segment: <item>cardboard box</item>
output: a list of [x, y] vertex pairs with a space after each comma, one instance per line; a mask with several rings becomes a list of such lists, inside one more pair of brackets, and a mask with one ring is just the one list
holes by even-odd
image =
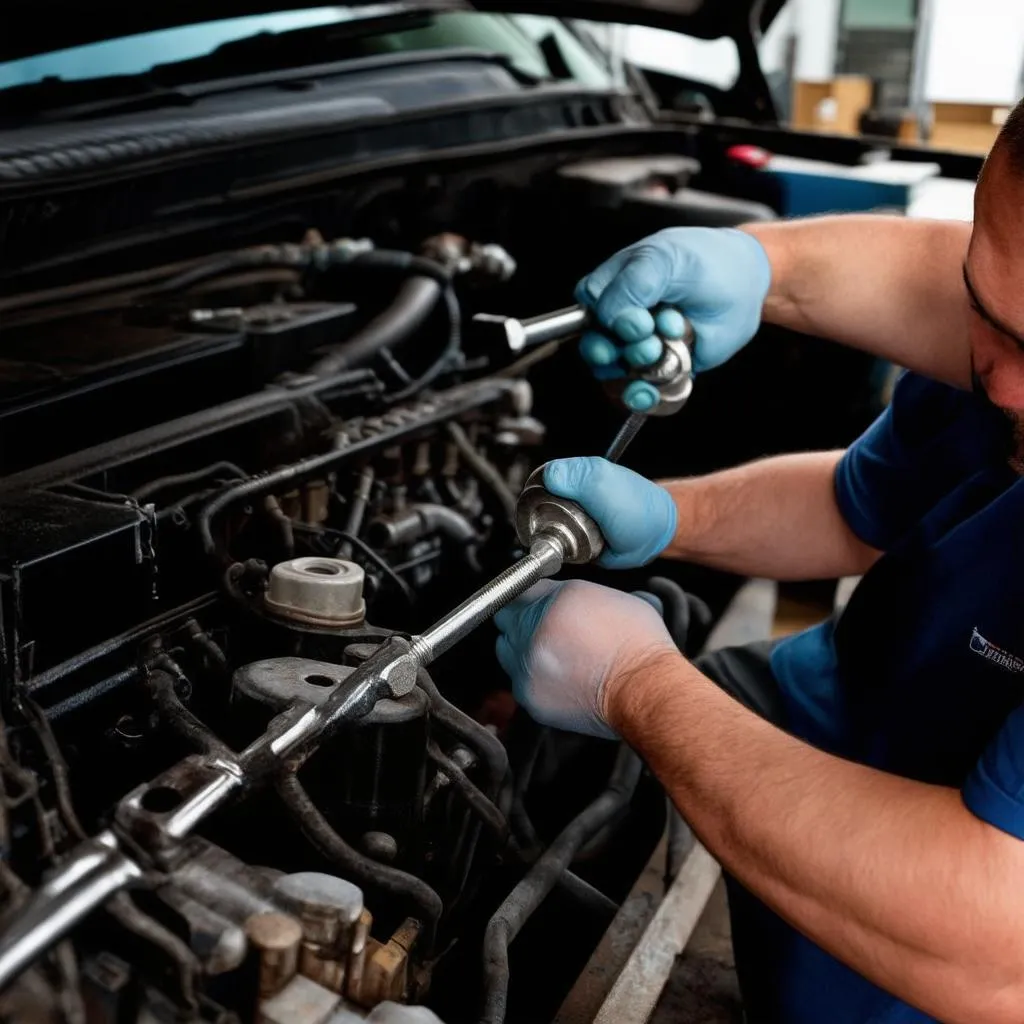
[[847, 135], [859, 135], [859, 122], [861, 114], [870, 108], [873, 96], [873, 86], [870, 79], [862, 76], [843, 75], [826, 82], [798, 81], [794, 83], [792, 126], [815, 131]]
[[938, 149], [962, 151], [982, 155], [987, 154], [994, 144], [1008, 112], [1008, 108], [994, 105], [959, 103], [933, 103], [931, 107], [932, 113], [932, 127], [929, 140], [930, 146]]

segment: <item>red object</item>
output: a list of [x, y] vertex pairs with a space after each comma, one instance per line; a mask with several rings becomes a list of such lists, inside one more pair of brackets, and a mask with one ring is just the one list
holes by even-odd
[[771, 154], [766, 150], [760, 147], [748, 144], [741, 144], [729, 148], [726, 154], [729, 159], [756, 169], [764, 168], [771, 159]]

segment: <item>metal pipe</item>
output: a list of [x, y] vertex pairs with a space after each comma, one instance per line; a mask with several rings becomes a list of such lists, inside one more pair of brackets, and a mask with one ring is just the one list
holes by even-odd
[[[373, 485], [375, 481], [375, 472], [372, 466], [364, 468], [360, 474], [358, 483], [354, 493], [345, 528], [345, 532], [353, 536], [358, 536], [362, 528], [367, 507], [372, 494]], [[342, 558], [350, 559], [352, 555], [352, 544], [345, 540], [339, 549], [339, 553]]]
[[368, 370], [351, 370], [337, 376], [286, 387], [274, 387], [121, 437], [31, 468], [0, 478], [0, 493], [20, 492], [90, 476], [115, 467], [131, 459], [151, 456], [183, 442], [192, 441], [295, 406], [307, 399], [333, 393], [340, 388], [360, 389], [379, 385], [376, 375]]
[[486, 314], [477, 314], [473, 320], [478, 324], [491, 326], [503, 332], [509, 349], [514, 352], [555, 341], [563, 341], [583, 331], [591, 322], [591, 315], [585, 307], [576, 305], [550, 313], [522, 320], [516, 318]]
[[450, 423], [446, 429], [449, 436], [459, 453], [479, 479], [490, 488], [500, 502], [510, 522], [515, 522], [516, 498], [501, 474], [473, 445], [463, 428], [458, 423]]
[[605, 456], [606, 460], [613, 463], [618, 463], [629, 446], [638, 434], [647, 421], [647, 415], [643, 413], [633, 413], [627, 419], [613, 440]]
[[421, 879], [388, 865], [371, 860], [351, 847], [330, 825], [310, 798], [295, 775], [288, 772], [277, 780], [277, 791], [289, 813], [309, 841], [347, 876], [351, 876], [361, 885], [375, 888], [413, 903], [427, 928], [427, 946], [432, 945], [434, 933], [444, 908], [440, 897], [434, 889]]
[[564, 553], [561, 541], [555, 536], [539, 535], [535, 540], [528, 555], [482, 588], [475, 594], [413, 641], [411, 652], [421, 666], [428, 665], [488, 619], [539, 581], [554, 575], [562, 568]]
[[34, 893], [0, 935], [0, 990], [69, 933], [72, 927], [117, 892], [144, 876], [140, 866], [122, 853], [112, 832], [107, 831], [81, 845], [66, 864]]
[[217, 599], [217, 594], [206, 594], [145, 622], [92, 648], [86, 650], [28, 679], [24, 685], [32, 697], [38, 700], [40, 696], [75, 672], [82, 670], [103, 658], [135, 647], [148, 637], [171, 629], [176, 621], [213, 607]]

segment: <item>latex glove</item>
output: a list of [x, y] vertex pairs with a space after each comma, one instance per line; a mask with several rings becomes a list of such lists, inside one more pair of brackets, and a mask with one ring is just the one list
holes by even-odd
[[558, 729], [612, 739], [616, 735], [606, 720], [605, 692], [608, 681], [650, 654], [677, 650], [658, 612], [647, 600], [580, 580], [556, 582], [546, 579], [496, 615], [495, 622], [501, 634], [497, 642], [497, 658], [512, 681], [515, 700], [538, 722]]
[[[576, 293], [577, 301], [589, 308], [611, 336], [591, 331], [581, 339], [581, 354], [600, 380], [624, 376], [627, 368], [651, 365], [661, 357], [661, 346], [654, 329], [669, 339], [683, 337], [683, 313], [690, 321], [695, 331], [694, 368], [698, 373], [721, 365], [743, 348], [756, 334], [771, 281], [771, 267], [765, 250], [754, 237], [737, 229], [673, 228], [659, 232], [619, 252], [580, 282]], [[661, 397], [654, 386], [637, 380], [626, 388], [623, 398], [633, 411], [650, 411]]]
[[598, 457], [581, 457], [552, 461], [545, 468], [544, 485], [552, 494], [575, 501], [596, 520], [607, 545], [597, 563], [606, 568], [619, 569], [639, 567], [653, 561], [673, 541], [677, 526], [677, 508], [667, 490], [628, 469]]

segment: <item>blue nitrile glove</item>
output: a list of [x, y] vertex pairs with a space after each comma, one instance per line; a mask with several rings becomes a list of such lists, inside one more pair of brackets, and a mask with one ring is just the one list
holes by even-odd
[[595, 520], [606, 542], [606, 547], [597, 563], [605, 568], [624, 569], [646, 565], [659, 556], [674, 538], [677, 526], [677, 511], [674, 501], [666, 489], [628, 469], [598, 457], [580, 457], [553, 461], [544, 468], [544, 487], [554, 495], [575, 501]]
[[[700, 372], [721, 365], [743, 348], [756, 334], [771, 281], [771, 267], [765, 250], [755, 238], [739, 229], [668, 228], [622, 250], [581, 281], [576, 292], [577, 301], [591, 310], [611, 336], [591, 331], [582, 338], [580, 352], [600, 380], [622, 377], [628, 368], [654, 364], [661, 355], [661, 346], [654, 329], [669, 339], [683, 336], [682, 312], [691, 322], [695, 333], [694, 370]], [[656, 388], [644, 382], [632, 382], [622, 396], [633, 411], [647, 412], [660, 400]]]
[[559, 729], [604, 738], [616, 737], [607, 720], [606, 686], [653, 654], [678, 652], [657, 610], [645, 599], [584, 581], [545, 581], [541, 582], [496, 615], [495, 623], [500, 632], [496, 649], [499, 662], [512, 681], [515, 699], [537, 722]]

